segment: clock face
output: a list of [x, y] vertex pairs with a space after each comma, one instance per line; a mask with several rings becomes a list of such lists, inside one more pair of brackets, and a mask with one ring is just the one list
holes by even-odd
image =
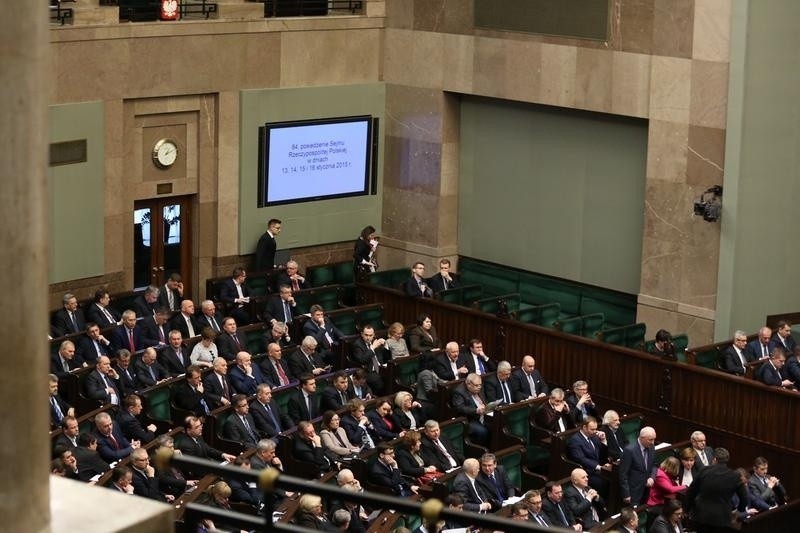
[[178, 148], [174, 141], [167, 139], [160, 139], [154, 146], [152, 155], [154, 163], [160, 168], [166, 169], [172, 166], [176, 162], [178, 154]]

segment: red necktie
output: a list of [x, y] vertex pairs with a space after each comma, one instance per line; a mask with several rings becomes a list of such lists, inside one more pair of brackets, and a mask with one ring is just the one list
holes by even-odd
[[133, 334], [133, 330], [131, 329], [127, 329], [128, 333], [129, 347], [131, 353], [133, 353], [136, 351], [135, 346]]
[[115, 450], [120, 450], [119, 445], [112, 433], [110, 435], [109, 433], [109, 437]]
[[277, 370], [281, 383], [281, 385], [286, 385], [290, 382], [287, 376], [280, 363], [275, 363]]
[[295, 279], [293, 279], [292, 282], [292, 287], [294, 291], [300, 290], [298, 281]]

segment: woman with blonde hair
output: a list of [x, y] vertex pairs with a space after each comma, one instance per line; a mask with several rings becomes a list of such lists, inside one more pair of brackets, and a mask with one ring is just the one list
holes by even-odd
[[662, 461], [657, 471], [653, 486], [651, 488], [647, 502], [648, 512], [654, 515], [660, 514], [662, 505], [669, 499], [674, 499], [677, 495], [685, 492], [687, 487], [678, 483], [678, 473], [680, 466], [680, 462], [677, 458], [670, 456]]
[[393, 359], [410, 355], [404, 336], [405, 330], [403, 324], [396, 322], [390, 325], [388, 329], [388, 336], [386, 342], [386, 348], [390, 351], [392, 359]]
[[320, 496], [309, 494], [305, 494], [300, 497], [298, 504], [297, 512], [294, 518], [296, 525], [317, 530], [327, 530], [327, 526], [328, 520], [323, 510], [322, 500]]

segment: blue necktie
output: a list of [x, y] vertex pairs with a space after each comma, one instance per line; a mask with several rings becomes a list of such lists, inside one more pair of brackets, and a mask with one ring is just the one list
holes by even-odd
[[280, 424], [278, 420], [272, 411], [269, 405], [265, 405], [265, 409], [266, 409], [268, 414], [272, 420], [273, 424], [279, 434], [282, 430]]

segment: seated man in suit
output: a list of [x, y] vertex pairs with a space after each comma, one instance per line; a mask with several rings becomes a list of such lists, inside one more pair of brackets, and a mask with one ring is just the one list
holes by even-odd
[[305, 374], [300, 377], [300, 389], [291, 396], [287, 403], [287, 411], [290, 419], [296, 424], [304, 420], [312, 420], [321, 414], [316, 404], [317, 402], [315, 395], [316, 389], [316, 380], [312, 374]]
[[384, 390], [384, 380], [380, 373], [381, 368], [386, 365], [386, 361], [390, 359], [390, 355], [385, 348], [386, 339], [375, 338], [374, 328], [370, 325], [365, 325], [361, 331], [360, 337], [351, 343], [351, 359], [365, 370], [367, 382], [376, 395], [381, 395]]
[[119, 325], [121, 318], [118, 312], [109, 306], [111, 298], [108, 292], [104, 287], [95, 292], [93, 303], [89, 307], [86, 313], [87, 327], [89, 322], [96, 323], [101, 329], [104, 328]]
[[542, 502], [542, 509], [546, 518], [550, 525], [578, 531], [582, 531], [582, 527], [577, 521], [572, 513], [563, 500], [564, 494], [562, 486], [556, 482], [548, 481], [545, 485], [544, 491], [545, 495]]
[[169, 344], [162, 349], [158, 355], [158, 359], [162, 367], [173, 377], [184, 374], [191, 363], [190, 358], [190, 351], [185, 347], [181, 333], [177, 330], [171, 330], [168, 334], [168, 340]]
[[222, 320], [222, 327], [223, 331], [215, 338], [215, 343], [219, 351], [219, 355], [223, 357], [229, 362], [233, 362], [237, 353], [246, 348], [245, 338], [239, 338], [237, 321], [232, 317], [224, 317]]
[[749, 355], [748, 359], [754, 360], [767, 359], [771, 353], [774, 346], [772, 342], [772, 330], [768, 327], [765, 326], [760, 328], [758, 332], [758, 338], [747, 344], [746, 349]]
[[445, 381], [450, 381], [463, 378], [469, 373], [469, 369], [466, 363], [466, 358], [460, 353], [460, 349], [458, 343], [451, 341], [446, 344], [445, 349], [445, 353], [435, 356], [433, 366], [433, 370], [439, 378]]
[[236, 456], [222, 452], [212, 447], [206, 443], [202, 437], [203, 422], [197, 416], [189, 416], [183, 421], [184, 432], [177, 435], [175, 443], [175, 448], [188, 455], [201, 458], [232, 462], [235, 460]]
[[332, 387], [326, 387], [321, 394], [320, 405], [320, 411], [323, 412], [330, 410], [335, 411], [345, 408], [348, 401], [354, 397], [349, 390], [349, 380], [346, 371], [337, 371], [332, 378]]
[[428, 280], [428, 285], [435, 294], [444, 290], [460, 287], [460, 283], [455, 279], [450, 270], [451, 266], [450, 260], [445, 258], [439, 261], [439, 273], [436, 274]]
[[403, 283], [403, 290], [406, 295], [413, 297], [425, 297], [429, 298], [433, 296], [433, 291], [427, 284], [425, 277], [425, 264], [419, 261], [414, 263], [411, 269], [411, 277]]
[[288, 357], [288, 367], [290, 371], [290, 378], [297, 379], [304, 374], [309, 373], [315, 376], [325, 373], [330, 370], [331, 367], [325, 363], [320, 355], [316, 351], [318, 344], [317, 340], [312, 335], [308, 335], [303, 338], [301, 344], [295, 352]]
[[145, 290], [145, 291], [134, 300], [133, 309], [137, 317], [145, 317], [154, 315], [157, 304], [160, 291], [158, 287], [150, 285]]
[[104, 355], [109, 356], [112, 352], [111, 342], [106, 337], [101, 334], [100, 327], [96, 324], [92, 322], [87, 322], [86, 327], [86, 334], [78, 343], [76, 350], [76, 355], [79, 361], [91, 364], [95, 363], [98, 357]]
[[160, 287], [160, 292], [158, 298], [158, 306], [172, 312], [179, 310], [183, 299], [184, 289], [182, 279], [179, 273], [171, 273], [165, 283], [164, 286]]
[[210, 414], [212, 407], [210, 400], [206, 397], [204, 384], [202, 382], [202, 370], [200, 366], [191, 365], [186, 372], [186, 379], [178, 383], [175, 387], [171, 388], [172, 396], [171, 402], [178, 408], [192, 413], [198, 416], [202, 416]]
[[713, 456], [713, 448], [707, 446], [707, 440], [705, 434], [700, 431], [695, 431], [691, 433], [690, 438], [691, 447], [695, 454], [695, 460], [692, 470], [695, 476], [699, 471], [701, 469], [712, 464]]
[[65, 339], [61, 344], [57, 353], [51, 356], [50, 372], [61, 378], [67, 376], [70, 372], [83, 366], [75, 357], [76, 352], [74, 342]]
[[574, 382], [572, 390], [565, 398], [570, 407], [571, 412], [576, 425], [579, 426], [587, 417], [591, 417], [596, 420], [600, 418], [599, 414], [589, 392], [588, 382], [581, 380]]
[[174, 329], [180, 331], [184, 339], [188, 339], [200, 335], [200, 328], [194, 316], [195, 312], [194, 303], [189, 299], [181, 301], [180, 313], [173, 318], [170, 325], [171, 329]]
[[165, 308], [158, 308], [154, 315], [145, 317], [139, 321], [142, 331], [142, 339], [146, 347], [161, 347], [166, 346], [168, 337], [168, 331], [171, 329], [166, 325], [170, 316], [170, 311]]
[[625, 504], [638, 505], [646, 501], [648, 489], [654, 484], [658, 467], [655, 463], [655, 452], [654, 445], [656, 437], [656, 432], [652, 427], [646, 426], [640, 430], [638, 439], [626, 447], [621, 458], [618, 471], [620, 486], [620, 495]]
[[216, 306], [212, 300], [205, 300], [200, 303], [201, 312], [197, 319], [198, 324], [201, 331], [204, 327], [209, 327], [218, 334], [221, 333], [222, 322], [223, 318], [221, 314], [216, 311]]
[[290, 334], [288, 326], [283, 321], [279, 321], [272, 324], [270, 328], [269, 324], [265, 327], [262, 334], [262, 340], [263, 344], [276, 343], [282, 348], [284, 348], [295, 345]]
[[264, 322], [273, 325], [277, 322], [283, 322], [290, 325], [296, 313], [296, 303], [292, 293], [292, 288], [288, 285], [281, 285], [279, 288], [279, 294], [268, 299], [264, 312]]
[[262, 436], [256, 427], [255, 421], [249, 413], [249, 404], [245, 395], [241, 394], [235, 394], [232, 398], [231, 402], [234, 407], [234, 412], [227, 417], [223, 426], [223, 437], [240, 443], [247, 449], [255, 447]]
[[315, 429], [312, 423], [306, 420], [298, 421], [296, 434], [294, 439], [293, 454], [295, 460], [311, 464], [315, 466], [320, 472], [327, 472], [334, 468], [334, 464], [335, 458], [328, 457], [325, 448], [322, 446], [321, 439], [316, 433]]
[[466, 365], [470, 373], [475, 373], [481, 375], [488, 374], [494, 372], [497, 367], [496, 363], [489, 358], [489, 356], [484, 353], [482, 341], [479, 339], [471, 339], [469, 343], [469, 347], [464, 357]]
[[98, 453], [103, 460], [109, 463], [121, 460], [129, 456], [132, 451], [140, 447], [140, 443], [138, 440], [128, 441], [123, 435], [116, 424], [112, 420], [110, 415], [106, 412], [100, 412], [95, 417], [95, 435], [98, 445]]
[[786, 357], [783, 348], [775, 347], [772, 351], [770, 358], [755, 371], [755, 379], [765, 384], [771, 386], [787, 388], [793, 388], [794, 384], [785, 374], [784, 368]]
[[87, 376], [85, 385], [87, 397], [104, 403], [110, 403], [116, 405], [120, 405], [121, 401], [121, 396], [118, 384], [119, 380], [119, 376], [115, 370], [111, 368], [109, 357], [103, 356], [98, 359], [95, 369]]
[[743, 376], [746, 372], [746, 367], [747, 363], [754, 361], [751, 351], [747, 350], [747, 336], [745, 332], [740, 330], [735, 330], [733, 344], [725, 349], [722, 353], [722, 361], [723, 369], [730, 373]]
[[58, 377], [54, 374], [49, 374], [49, 394], [50, 410], [51, 428], [55, 428], [60, 426], [66, 417], [74, 417], [75, 411], [73, 407], [71, 406], [58, 395]]
[[515, 496], [516, 490], [508, 475], [502, 466], [497, 464], [497, 460], [495, 455], [491, 453], [485, 453], [480, 459], [480, 472], [477, 477], [478, 483], [482, 484], [492, 499], [501, 503], [506, 500]]
[[59, 336], [79, 333], [85, 330], [85, 319], [83, 313], [78, 307], [78, 302], [76, 297], [70, 293], [66, 293], [62, 299], [63, 307], [53, 314], [52, 321], [52, 327], [54, 332]]
[[608, 410], [604, 414], [602, 422], [604, 422], [600, 429], [606, 436], [608, 448], [608, 459], [615, 462], [620, 459], [625, 447], [628, 445], [628, 440], [621, 428], [620, 418], [617, 412], [612, 410]]
[[306, 321], [303, 326], [303, 334], [313, 336], [321, 348], [323, 358], [328, 364], [332, 364], [335, 359], [332, 350], [340, 344], [345, 335], [340, 331], [330, 319], [324, 315], [324, 310], [322, 306], [315, 304], [310, 307], [310, 313], [311, 319]]
[[608, 461], [607, 448], [607, 439], [604, 433], [598, 430], [598, 425], [596, 419], [590, 417], [585, 419], [580, 427], [580, 431], [571, 436], [567, 442], [566, 449], [566, 454], [569, 459], [578, 463], [589, 475], [589, 485], [603, 495], [608, 494], [609, 482], [601, 475], [602, 471], [611, 471], [613, 465]]
[[797, 345], [791, 334], [792, 328], [792, 324], [785, 320], [780, 320], [776, 325], [776, 330], [771, 340], [773, 346], [778, 346], [784, 349], [787, 354], [792, 354], [796, 345]]
[[293, 260], [291, 260], [286, 263], [286, 268], [284, 272], [279, 273], [277, 280], [278, 287], [285, 285], [290, 287], [294, 291], [311, 288], [310, 284], [304, 276], [299, 273], [299, 266], [297, 262]]
[[97, 439], [92, 433], [81, 433], [77, 438], [77, 447], [72, 449], [74, 455], [78, 463], [79, 475], [79, 479], [83, 481], [88, 481], [95, 476], [104, 474], [109, 468], [109, 464], [101, 458], [97, 450], [98, 446]]
[[137, 379], [135, 370], [131, 364], [132, 357], [130, 352], [125, 349], [117, 350], [117, 361], [112, 367], [119, 377], [117, 384], [120, 392], [123, 397], [130, 393], [132, 393], [139, 389], [139, 384]]
[[144, 428], [138, 418], [142, 411], [142, 402], [140, 397], [135, 394], [129, 394], [124, 401], [124, 407], [117, 416], [117, 423], [122, 434], [126, 438], [130, 441], [139, 440], [142, 444], [146, 444], [155, 439], [157, 428], [153, 423]]
[[229, 363], [222, 357], [216, 357], [212, 364], [213, 371], [206, 376], [204, 380], [205, 397], [207, 400], [211, 409], [215, 409], [224, 406], [229, 405], [232, 397], [235, 392], [228, 377], [228, 373]]
[[141, 388], [146, 388], [154, 386], [170, 378], [169, 374], [166, 371], [157, 361], [157, 354], [155, 348], [149, 347], [142, 354], [140, 359], [135, 363], [136, 377]]
[[502, 400], [504, 406], [514, 402], [511, 383], [512, 369], [511, 364], [507, 361], [499, 361], [496, 373], [490, 374], [483, 376], [483, 387], [487, 402]]
[[534, 416], [535, 424], [540, 427], [556, 433], [566, 431], [575, 427], [574, 419], [570, 411], [570, 408], [564, 399], [565, 394], [563, 390], [559, 388], [555, 388], [550, 391], [550, 396], [547, 402], [543, 404], [541, 408], [536, 411]]
[[488, 446], [490, 435], [488, 415], [486, 408], [486, 399], [482, 390], [482, 379], [478, 374], [472, 373], [467, 375], [466, 380], [453, 389], [450, 403], [457, 416], [464, 416], [468, 419], [469, 428], [468, 433], [471, 440], [475, 443], [482, 446]]
[[469, 458], [463, 461], [462, 467], [462, 471], [457, 474], [453, 481], [452, 488], [453, 492], [461, 496], [463, 500], [463, 510], [475, 512], [490, 512], [495, 511], [500, 508], [502, 502], [496, 499], [496, 496], [477, 480], [480, 470], [480, 464], [478, 460], [473, 458]]
[[233, 388], [236, 392], [250, 396], [256, 393], [257, 386], [262, 383], [266, 382], [258, 366], [251, 363], [251, 355], [245, 351], [241, 351], [236, 356], [236, 366], [228, 370], [228, 377]]
[[373, 463], [368, 474], [371, 483], [378, 486], [390, 488], [396, 496], [407, 497], [418, 493], [420, 487], [416, 485], [411, 485], [402, 477], [396, 461], [394, 457], [394, 448], [385, 443], [378, 444], [378, 460]]
[[130, 456], [130, 462], [132, 473], [132, 482], [134, 489], [134, 494], [143, 497], [163, 502], [171, 502], [175, 500], [175, 495], [162, 493], [158, 486], [158, 481], [155, 474], [155, 469], [151, 466], [147, 450], [142, 448], [134, 449]]
[[243, 326], [250, 324], [251, 320], [247, 306], [250, 301], [250, 292], [245, 283], [247, 275], [245, 270], [240, 267], [236, 267], [232, 272], [231, 278], [224, 281], [220, 287], [219, 299], [225, 304], [228, 310], [227, 313], [235, 319], [238, 325]]
[[350, 383], [348, 387], [348, 393], [352, 395], [355, 398], [366, 401], [374, 398], [373, 392], [367, 383], [365, 370], [361, 368], [357, 368], [350, 377]]
[[786, 493], [778, 478], [768, 474], [768, 461], [763, 457], [755, 457], [752, 474], [749, 479], [748, 486], [750, 493], [755, 495], [771, 507], [786, 504]]
[[463, 463], [464, 457], [462, 453], [458, 451], [450, 440], [445, 436], [441, 434], [441, 430], [438, 422], [434, 420], [428, 420], [425, 423], [421, 440], [422, 444], [420, 454], [424, 460], [424, 464], [436, 466], [439, 471], [444, 472], [456, 468]]
[[564, 502], [575, 518], [581, 525], [585, 532], [598, 525], [605, 516], [606, 512], [605, 503], [597, 491], [589, 486], [589, 478], [587, 472], [580, 468], [576, 468], [571, 473], [571, 482], [566, 484], [562, 485], [564, 496]]
[[278, 434], [294, 425], [291, 419], [280, 411], [278, 404], [272, 398], [272, 390], [269, 384], [260, 384], [257, 388], [256, 397], [250, 404], [250, 413], [255, 423], [256, 430], [268, 438], [277, 438]]
[[512, 375], [512, 389], [514, 401], [522, 401], [528, 399], [546, 396], [549, 392], [549, 388], [543, 379], [540, 372], [535, 367], [535, 361], [534, 357], [530, 355], [525, 355], [522, 360], [521, 367], [514, 371]]
[[129, 350], [132, 354], [145, 347], [142, 337], [142, 332], [141, 328], [137, 323], [137, 316], [135, 312], [131, 310], [125, 310], [122, 315], [122, 325], [115, 329], [111, 341], [115, 350], [125, 349]]
[[270, 386], [275, 388], [288, 385], [291, 381], [289, 367], [287, 363], [284, 359], [281, 347], [278, 343], [272, 342], [267, 345], [267, 357], [261, 360], [259, 364], [262, 370], [262, 374]]

